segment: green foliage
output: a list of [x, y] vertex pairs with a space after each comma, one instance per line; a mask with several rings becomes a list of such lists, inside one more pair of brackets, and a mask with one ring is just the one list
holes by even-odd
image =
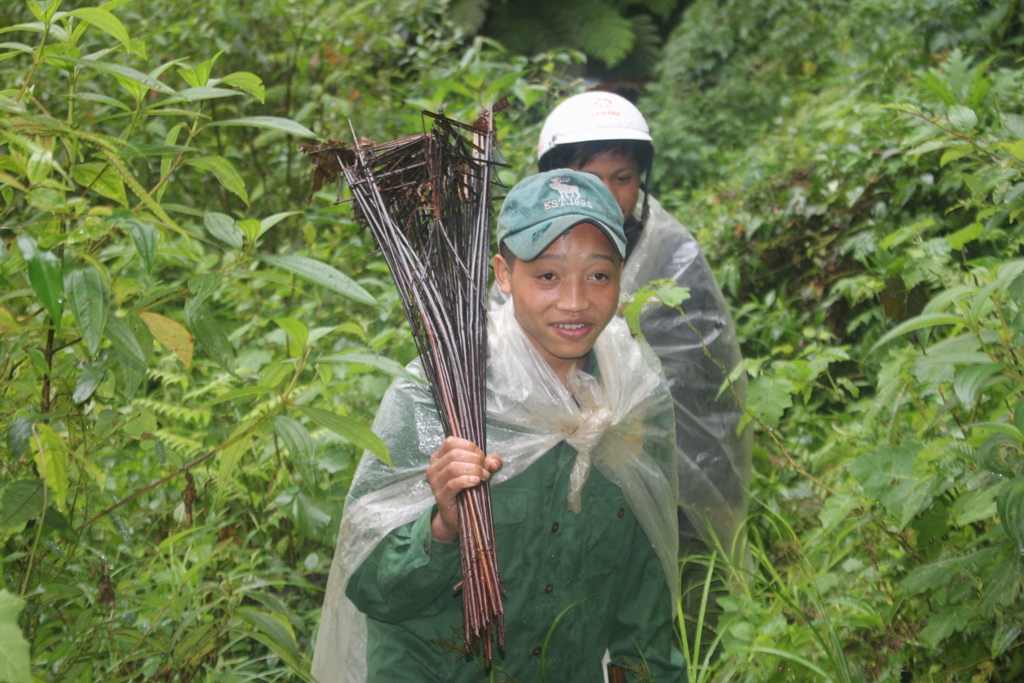
[[577, 49], [597, 60], [614, 74], [627, 74], [635, 78], [649, 77], [662, 43], [662, 34], [658, 24], [665, 24], [679, 4], [676, 0], [644, 0], [629, 2], [614, 0], [571, 0], [546, 6], [539, 12], [536, 4], [523, 0], [507, 0], [500, 2], [485, 0], [453, 0], [448, 8], [451, 18], [470, 33], [480, 32], [499, 41], [513, 51], [522, 54], [534, 54], [545, 50], [569, 48]]
[[348, 119], [361, 134], [383, 140], [421, 131], [420, 106], [472, 121], [483, 107], [507, 95], [513, 107], [496, 120], [514, 169], [502, 173], [514, 183], [551, 94], [567, 87], [564, 70], [579, 58], [570, 52], [514, 58], [489, 40], [467, 41], [427, 2], [310, 4], [271, 0], [239, 7], [166, 2], [86, 4], [45, 0], [0, 6], [0, 189], [0, 565], [1, 680], [305, 680], [341, 509], [356, 464], [364, 449], [387, 461], [388, 451], [367, 426], [390, 380], [414, 354], [397, 293], [367, 234], [361, 232], [331, 187], [309, 197], [311, 170], [298, 149], [299, 141], [348, 138]]
[[1017, 646], [1024, 628], [1020, 599], [1024, 437], [1019, 427], [1024, 387], [1024, 232], [1021, 228], [1023, 70], [1007, 53], [1024, 35], [1014, 4], [917, 3], [786, 3], [694, 3], [683, 16], [646, 104], [653, 116], [667, 200], [703, 243], [734, 308], [746, 359], [733, 375], [750, 377], [746, 406], [756, 427], [754, 509], [749, 521], [752, 564], [733, 566], [734, 592], [720, 601], [720, 659], [714, 674], [725, 680], [1016, 681], [1024, 667]]

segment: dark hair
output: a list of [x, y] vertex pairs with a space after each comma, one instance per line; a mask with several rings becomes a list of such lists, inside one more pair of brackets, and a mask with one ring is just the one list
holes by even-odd
[[631, 157], [640, 172], [644, 173], [649, 170], [653, 162], [654, 150], [652, 143], [640, 140], [618, 140], [589, 141], [555, 146], [545, 153], [538, 162], [539, 171], [543, 172], [559, 168], [583, 168], [599, 155], [607, 153]]
[[511, 268], [517, 258], [508, 247], [503, 239], [499, 245], [499, 253], [509, 266]]

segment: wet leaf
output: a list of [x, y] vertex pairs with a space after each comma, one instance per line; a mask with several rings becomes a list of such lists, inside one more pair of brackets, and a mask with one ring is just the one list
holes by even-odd
[[90, 264], [75, 268], [66, 274], [63, 283], [69, 306], [75, 318], [82, 336], [91, 354], [95, 355], [98, 350], [106, 324], [109, 305], [109, 291], [100, 274]]
[[211, 155], [194, 159], [189, 159], [185, 163], [202, 171], [211, 172], [226, 189], [236, 195], [248, 205], [249, 200], [244, 181], [241, 176], [230, 161], [222, 156]]
[[193, 338], [212, 360], [216, 362], [229, 372], [234, 373], [234, 350], [225, 331], [220, 323], [203, 303], [199, 305], [186, 308], [186, 324], [192, 333]]
[[6, 484], [0, 491], [0, 538], [4, 537], [4, 532], [17, 531], [30, 521], [38, 517], [43, 512], [43, 493], [44, 485], [41, 479], [34, 478], [27, 478], [13, 481]]
[[320, 261], [306, 257], [294, 255], [260, 255], [260, 260], [292, 273], [319, 285], [357, 301], [374, 306], [378, 305], [374, 297], [350, 278], [336, 269]]
[[205, 215], [204, 224], [208, 232], [214, 237], [220, 241], [235, 249], [241, 249], [243, 245], [243, 233], [237, 226], [233, 218], [225, 214], [216, 212], [209, 212]]
[[380, 438], [369, 429], [355, 421], [324, 410], [305, 406], [300, 408], [313, 422], [340, 435], [354, 445], [365, 450], [369, 450], [388, 466], [392, 464], [387, 448]]
[[50, 251], [39, 249], [35, 239], [25, 234], [20, 234], [16, 240], [23, 258], [27, 265], [31, 287], [53, 322], [58, 333], [63, 309], [63, 286], [60, 263], [56, 255]]

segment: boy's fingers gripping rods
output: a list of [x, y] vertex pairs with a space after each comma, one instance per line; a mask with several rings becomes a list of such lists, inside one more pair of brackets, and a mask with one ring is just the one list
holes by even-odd
[[449, 436], [439, 449], [432, 455], [426, 474], [438, 507], [438, 514], [432, 519], [431, 530], [435, 539], [445, 542], [453, 542], [458, 536], [458, 515], [456, 499], [459, 492], [485, 481], [502, 466], [502, 459], [494, 454], [485, 457], [481, 449], [469, 440]]

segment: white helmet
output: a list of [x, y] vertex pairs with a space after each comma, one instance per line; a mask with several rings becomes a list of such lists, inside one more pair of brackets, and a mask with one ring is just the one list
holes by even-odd
[[538, 145], [538, 160], [555, 147], [560, 145], [603, 140], [635, 140], [653, 143], [647, 123], [639, 110], [625, 98], [610, 92], [592, 91], [573, 96], [558, 105], [547, 118], [542, 129]]

